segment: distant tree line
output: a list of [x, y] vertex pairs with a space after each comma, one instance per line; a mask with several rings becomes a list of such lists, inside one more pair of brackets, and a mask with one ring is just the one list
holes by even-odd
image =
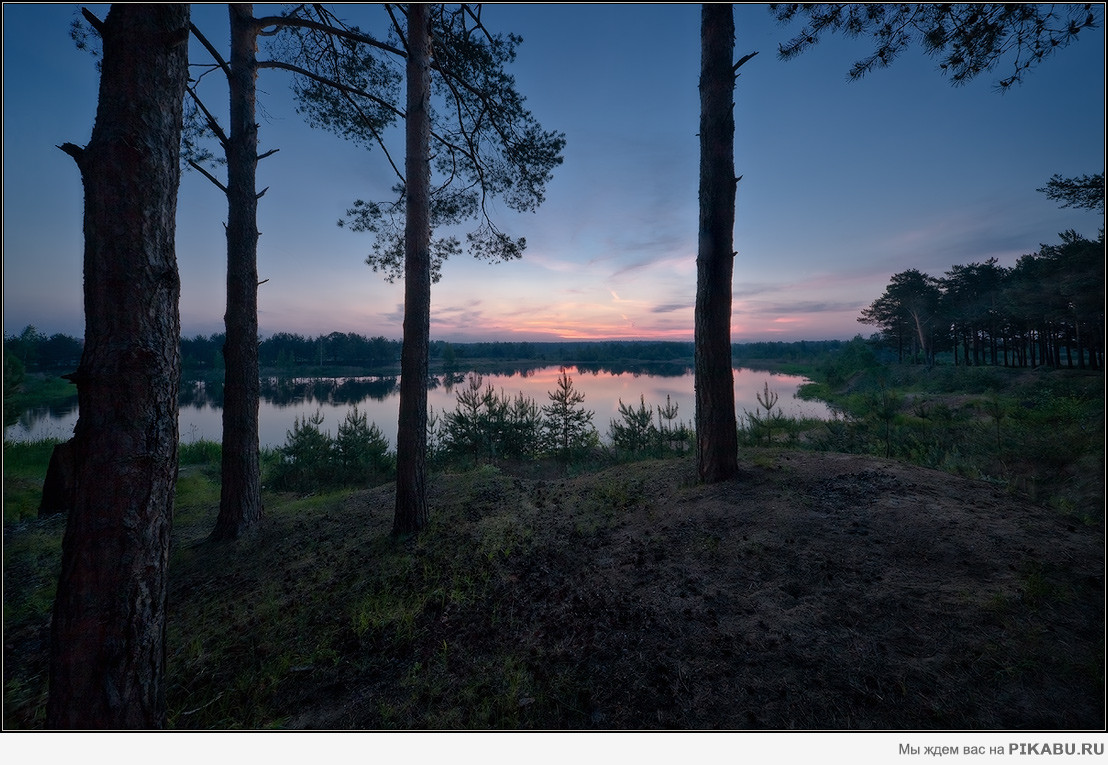
[[732, 346], [732, 356], [735, 362], [766, 360], [795, 361], [810, 361], [840, 350], [847, 344], [843, 340], [804, 340], [791, 342], [777, 341], [766, 341], [736, 344]]
[[1105, 252], [1103, 230], [1094, 242], [1070, 230], [1061, 234], [1059, 244], [1041, 245], [1038, 252], [1021, 256], [1012, 268], [1001, 267], [996, 258], [966, 265], [955, 265], [941, 277], [933, 277], [914, 268], [893, 275], [884, 293], [860, 313], [859, 322], [879, 327], [881, 343], [896, 350], [898, 361], [933, 364], [936, 353], [951, 352], [956, 365], [1103, 369], [1104, 359]]
[[83, 341], [73, 337], [59, 333], [47, 336], [39, 331], [32, 325], [27, 325], [19, 335], [4, 336], [4, 353], [6, 365], [17, 360], [26, 371], [74, 370], [79, 363], [83, 347]]
[[459, 365], [474, 359], [495, 359], [529, 361], [548, 361], [552, 363], [584, 364], [605, 362], [660, 361], [691, 360], [693, 356], [693, 344], [689, 342], [655, 341], [617, 341], [489, 342], [451, 343], [437, 341], [431, 343], [431, 357], [440, 357], [445, 361], [452, 360]]
[[[439, 340], [430, 343], [431, 358], [439, 360], [446, 371], [466, 371], [475, 361], [522, 362], [519, 371], [544, 363], [574, 365], [583, 371], [621, 373], [641, 371], [656, 375], [685, 374], [692, 365], [693, 343], [674, 341], [596, 341], [510, 342], [498, 341], [455, 343]], [[265, 367], [278, 370], [335, 366], [372, 368], [396, 366], [400, 358], [401, 342], [380, 336], [368, 337], [355, 333], [333, 332], [312, 337], [296, 333], [280, 332], [259, 340], [259, 361]], [[4, 337], [5, 360], [18, 360], [28, 372], [73, 371], [79, 361], [84, 341], [61, 333], [48, 336], [29, 325], [20, 334]], [[817, 358], [844, 345], [842, 340], [754, 342], [732, 345], [734, 363], [762, 360], [802, 361]], [[182, 368], [193, 372], [221, 368], [224, 333], [180, 338]]]
[[[294, 333], [279, 332], [260, 340], [258, 350], [259, 361], [262, 366], [283, 369], [311, 366], [353, 366], [372, 367], [395, 364], [400, 358], [400, 342], [379, 336], [370, 338], [354, 333], [333, 332], [325, 335], [310, 337]], [[199, 335], [181, 340], [182, 365], [185, 370], [195, 370], [217, 368], [222, 364], [222, 350], [225, 339], [223, 332], [207, 336]]]

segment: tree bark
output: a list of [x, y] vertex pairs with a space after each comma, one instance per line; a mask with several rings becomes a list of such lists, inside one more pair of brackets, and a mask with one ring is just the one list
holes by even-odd
[[211, 538], [216, 539], [234, 539], [263, 516], [260, 490], [259, 401], [260, 391], [258, 350], [257, 201], [256, 182], [258, 127], [255, 120], [257, 65], [256, 53], [257, 29], [250, 4], [229, 4], [231, 30], [230, 129], [226, 151], [228, 162], [228, 216], [226, 232], [228, 246], [224, 353], [225, 369], [220, 509]]
[[408, 31], [406, 145], [405, 300], [397, 445], [397, 483], [393, 532], [398, 534], [418, 532], [427, 525], [429, 514], [426, 494], [427, 394], [431, 285], [430, 232], [430, 46], [428, 5], [412, 4], [408, 6]]
[[697, 458], [699, 478], [706, 482], [723, 481], [736, 475], [738, 448], [731, 347], [732, 281], [734, 260], [733, 241], [736, 183], [734, 168], [734, 24], [732, 7], [727, 4], [704, 4], [702, 8], [702, 61], [700, 83], [701, 107], [700, 132], [700, 206], [694, 339]]
[[179, 283], [174, 244], [183, 94], [187, 78], [188, 4], [140, 5], [115, 4], [98, 28], [103, 39], [103, 57], [97, 114], [90, 142], [84, 149], [68, 144], [62, 147], [78, 161], [85, 193], [84, 226], [85, 346], [75, 375], [80, 412], [74, 435], [76, 458], [76, 498], [64, 534], [61, 571], [53, 613], [46, 725], [51, 728], [152, 728], [164, 725], [166, 578], [178, 452], [179, 326]]

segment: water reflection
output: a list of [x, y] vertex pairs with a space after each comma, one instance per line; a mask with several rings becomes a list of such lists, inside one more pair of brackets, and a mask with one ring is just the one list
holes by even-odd
[[[262, 401], [280, 408], [311, 402], [329, 405], [352, 405], [368, 399], [383, 401], [398, 391], [398, 376], [381, 377], [303, 377], [295, 378], [269, 377], [260, 379], [260, 394]], [[189, 380], [181, 386], [179, 404], [182, 409], [212, 407], [221, 408], [223, 404], [223, 380]]]
[[692, 367], [686, 364], [671, 362], [645, 362], [641, 363], [614, 364], [610, 363], [582, 363], [577, 367], [580, 372], [596, 375], [601, 374], [619, 375], [628, 374], [635, 376], [668, 377], [682, 377], [688, 375], [692, 372]]
[[[360, 377], [268, 377], [261, 380], [261, 400], [259, 410], [259, 435], [262, 446], [275, 447], [284, 444], [296, 418], [323, 414], [323, 430], [333, 433], [354, 405], [376, 424], [395, 448], [399, 378], [394, 376], [368, 376]], [[691, 425], [694, 418], [693, 372], [687, 365], [664, 363], [636, 365], [586, 364], [567, 368], [577, 389], [585, 394], [584, 406], [596, 412], [592, 421], [604, 438], [611, 420], [617, 417], [619, 402], [637, 404], [641, 396], [649, 407], [666, 404], [667, 397], [678, 406], [678, 422]], [[184, 442], [202, 439], [221, 440], [223, 385], [221, 379], [191, 379], [181, 382], [179, 431]], [[737, 415], [758, 409], [757, 395], [766, 383], [780, 395], [778, 406], [786, 416], [828, 418], [832, 415], [825, 404], [795, 399], [796, 389], [806, 380], [801, 377], [737, 368], [735, 378]], [[6, 440], [31, 440], [43, 438], [69, 438], [77, 418], [77, 397], [71, 402], [25, 411], [17, 423], [5, 429]], [[541, 406], [549, 403], [548, 392], [555, 390], [561, 367], [532, 365], [483, 376], [483, 384], [511, 396], [521, 392]], [[467, 373], [455, 373], [429, 378], [428, 403], [434, 412], [449, 412], [455, 409], [457, 388], [466, 382]]]
[[[5, 422], [5, 438], [15, 440], [26, 440], [26, 438], [14, 434], [34, 432], [38, 429], [71, 420], [74, 424], [77, 416], [78, 402], [78, 397], [74, 395], [62, 401], [33, 407], [19, 413], [13, 422]], [[46, 438], [50, 437], [64, 439], [68, 438], [72, 433], [72, 424], [69, 431], [47, 432], [34, 438]]]

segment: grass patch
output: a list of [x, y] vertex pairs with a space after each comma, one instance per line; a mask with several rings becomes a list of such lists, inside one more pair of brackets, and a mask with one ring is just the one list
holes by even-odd
[[219, 442], [206, 439], [199, 439], [188, 443], [182, 442], [179, 447], [178, 459], [181, 466], [202, 466], [218, 469], [221, 463], [222, 448]]
[[[61, 545], [65, 522], [61, 515], [39, 520], [35, 518], [12, 524], [5, 517], [4, 534], [3, 615], [5, 648], [4, 729], [38, 727], [44, 725], [48, 675], [48, 657], [45, 650], [48, 643], [50, 616], [60, 573]], [[27, 655], [18, 655], [9, 648], [13, 643], [38, 647]]]
[[792, 442], [806, 448], [883, 456], [964, 476], [986, 479], [1042, 504], [1057, 507], [1084, 523], [1103, 523], [1104, 427], [1104, 374], [1090, 371], [970, 367], [898, 365], [861, 369], [836, 386], [823, 377], [801, 390], [802, 395], [826, 400], [840, 416], [808, 431]]
[[4, 616], [5, 624], [34, 620], [47, 617], [52, 606], [60, 569], [62, 535], [64, 531], [64, 518], [59, 515], [47, 519], [28, 521], [17, 529], [5, 530], [4, 547]]
[[42, 489], [53, 448], [62, 441], [55, 439], [45, 439], [40, 441], [22, 442], [3, 442], [3, 462], [4, 484], [3, 490], [4, 524], [17, 522], [37, 517], [38, 509], [42, 496]]
[[[467, 473], [444, 476], [447, 492], [432, 490], [436, 513], [429, 528], [417, 538], [397, 539], [390, 536], [391, 516], [375, 511], [388, 489], [303, 497], [266, 493], [266, 519], [257, 533], [231, 547], [201, 544], [179, 554], [172, 563], [180, 587], [201, 586], [235, 594], [233, 607], [225, 599], [218, 613], [182, 614], [182, 623], [203, 623], [202, 629], [171, 627], [171, 638], [184, 646], [170, 657], [175, 676], [189, 679], [169, 694], [180, 711], [171, 716], [175, 727], [228, 727], [227, 710], [240, 709], [235, 726], [310, 725], [313, 712], [307, 699], [301, 714], [288, 716], [289, 700], [298, 700], [305, 676], [332, 678], [324, 683], [346, 688], [346, 677], [372, 678], [373, 702], [357, 712], [371, 717], [370, 728], [534, 727], [555, 711], [556, 701], [537, 692], [526, 645], [491, 638], [517, 624], [520, 608], [510, 587], [535, 551], [532, 504], [518, 502], [518, 481], [489, 466]], [[476, 619], [489, 634], [450, 635], [451, 624]], [[357, 533], [351, 534], [351, 522], [366, 505], [375, 508]], [[276, 571], [258, 559], [283, 561]], [[248, 663], [232, 661], [238, 655], [255, 657]], [[212, 669], [236, 667], [232, 674]], [[476, 651], [474, 641], [488, 646]]]

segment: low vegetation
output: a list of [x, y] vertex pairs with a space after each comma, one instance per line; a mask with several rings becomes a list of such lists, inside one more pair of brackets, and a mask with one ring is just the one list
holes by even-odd
[[875, 454], [986, 481], [1096, 524], [1104, 521], [1104, 377], [1100, 371], [1043, 368], [969, 367], [880, 364], [859, 338], [808, 372], [816, 382], [800, 389], [800, 396], [825, 399], [842, 415], [809, 432], [807, 442], [813, 448], [864, 454]]
[[[169, 723], [175, 728], [1099, 728], [1103, 721], [1103, 377], [1088, 371], [882, 365], [860, 339], [800, 368], [814, 381], [806, 393], [830, 400], [841, 414], [829, 423], [784, 418], [767, 383], [756, 411], [741, 413], [742, 474], [736, 482], [704, 487], [695, 482], [691, 435], [668, 402], [624, 402], [602, 436], [582, 413], [573, 451], [543, 424], [559, 407], [489, 390], [475, 375], [458, 391], [458, 408], [432, 420], [431, 527], [416, 538], [391, 537], [391, 453], [377, 430], [354, 410], [333, 438], [310, 419], [297, 424], [283, 448], [263, 454], [265, 518], [257, 530], [235, 543], [208, 542], [219, 503], [219, 445], [206, 440], [182, 444], [170, 568]], [[43, 725], [49, 622], [64, 518], [37, 518], [38, 495], [54, 442], [5, 445], [5, 728], [34, 728]], [[588, 412], [568, 381], [553, 393], [567, 411]]]

